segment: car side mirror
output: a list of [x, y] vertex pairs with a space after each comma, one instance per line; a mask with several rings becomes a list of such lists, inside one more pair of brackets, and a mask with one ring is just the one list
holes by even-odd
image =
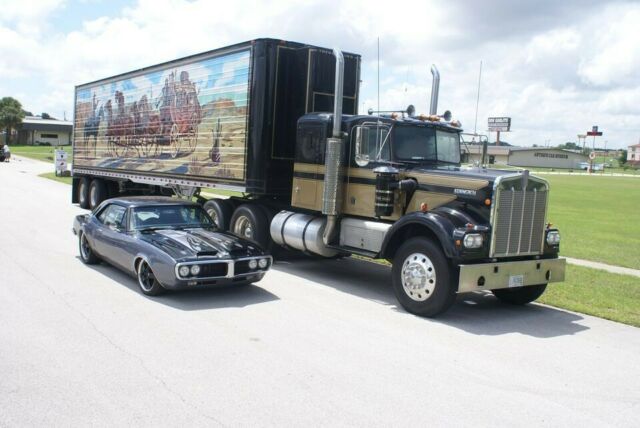
[[367, 166], [370, 163], [368, 141], [369, 143], [368, 134], [368, 129], [358, 125], [355, 129], [355, 161], [358, 166], [363, 167]]
[[108, 226], [112, 231], [119, 232], [119, 233], [123, 232], [123, 228], [120, 227], [114, 224], [112, 224]]

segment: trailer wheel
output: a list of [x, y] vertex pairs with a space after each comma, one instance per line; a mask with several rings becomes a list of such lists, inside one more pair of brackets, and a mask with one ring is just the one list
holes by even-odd
[[219, 228], [225, 231], [229, 230], [230, 223], [233, 212], [233, 207], [229, 201], [222, 199], [215, 198], [208, 201], [203, 206], [205, 210], [214, 221]]
[[100, 179], [93, 179], [89, 187], [89, 208], [93, 210], [96, 207], [103, 201], [107, 198], [107, 190], [106, 185], [104, 181]]
[[408, 240], [400, 246], [393, 259], [392, 274], [392, 279], [394, 291], [399, 302], [408, 312], [418, 315], [429, 317], [435, 316], [447, 310], [455, 301], [456, 292], [451, 281], [451, 269], [439, 245], [428, 239], [421, 237], [416, 237]]
[[230, 231], [239, 236], [259, 244], [264, 250], [268, 247], [270, 238], [269, 225], [267, 218], [262, 210], [259, 206], [250, 204], [242, 204], [234, 212], [230, 222]]
[[85, 209], [89, 209], [89, 197], [90, 179], [87, 177], [81, 177], [78, 187], [78, 198], [79, 206]]
[[534, 285], [521, 287], [492, 290], [492, 293], [500, 300], [507, 303], [515, 305], [523, 305], [534, 301], [540, 297], [545, 291], [547, 284], [540, 284], [538, 285]]

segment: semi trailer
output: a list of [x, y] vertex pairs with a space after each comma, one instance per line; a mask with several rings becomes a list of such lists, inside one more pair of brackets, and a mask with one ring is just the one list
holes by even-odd
[[[522, 305], [538, 298], [550, 282], [564, 281], [565, 260], [559, 257], [560, 232], [547, 222], [549, 186], [545, 180], [523, 171], [502, 171], [484, 167], [462, 168], [460, 162], [461, 126], [448, 112], [437, 114], [440, 75], [434, 65], [430, 112], [418, 115], [411, 106], [406, 111], [358, 113], [361, 56], [300, 43], [269, 39], [258, 39], [76, 86], [72, 202], [91, 209], [107, 198], [122, 194], [169, 194], [198, 199], [220, 228], [231, 231], [275, 252], [280, 247], [326, 258], [357, 255], [391, 262], [392, 285], [398, 301], [408, 312], [431, 317], [448, 310], [458, 293], [489, 290], [502, 301]], [[235, 191], [230, 198], [204, 199], [199, 190], [208, 188]]]

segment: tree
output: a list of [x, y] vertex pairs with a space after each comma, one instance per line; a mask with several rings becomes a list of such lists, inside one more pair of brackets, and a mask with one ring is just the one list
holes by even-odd
[[41, 113], [42, 120], [43, 119], [52, 119], [52, 118], [48, 113], [45, 112]]
[[24, 115], [20, 102], [12, 97], [3, 97], [0, 101], [0, 128], [5, 129], [5, 143], [8, 144], [10, 139], [11, 129], [15, 127], [22, 122]]
[[622, 149], [621, 154], [618, 159], [619, 165], [621, 166], [625, 164], [627, 160], [627, 150], [623, 150]]

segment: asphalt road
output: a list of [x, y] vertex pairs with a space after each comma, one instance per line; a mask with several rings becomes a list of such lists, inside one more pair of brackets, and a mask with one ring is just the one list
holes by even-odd
[[197, 290], [150, 299], [140, 294], [133, 279], [108, 266], [85, 267], [78, 258], [77, 242], [71, 231], [73, 216], [84, 211], [70, 204], [70, 187], [35, 175], [53, 167], [37, 161], [17, 160], [0, 166], [0, 426], [119, 426], [248, 425], [433, 426], [637, 426], [640, 415], [640, 329], [540, 305], [515, 308], [500, 304], [488, 293], [462, 297], [446, 315], [436, 320], [418, 318], [399, 309], [390, 287], [388, 268], [356, 260], [279, 262], [263, 281], [245, 289]]

